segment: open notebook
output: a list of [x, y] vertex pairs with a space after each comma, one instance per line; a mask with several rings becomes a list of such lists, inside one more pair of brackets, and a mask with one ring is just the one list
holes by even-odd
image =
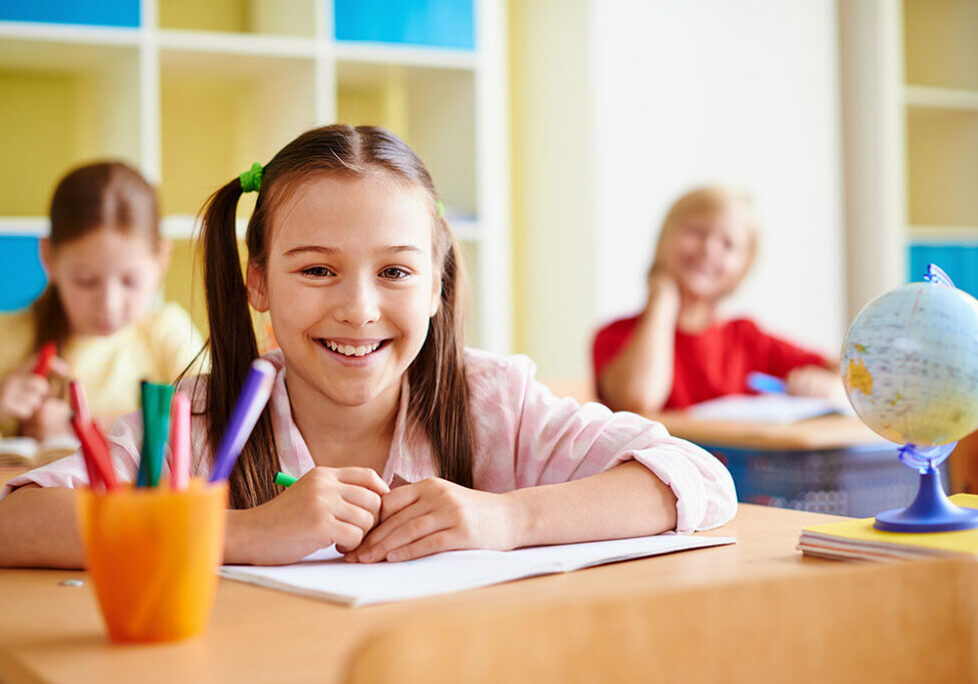
[[602, 564], [679, 551], [734, 543], [736, 539], [728, 537], [707, 537], [669, 534], [617, 540], [526, 548], [507, 552], [476, 550], [447, 552], [407, 562], [364, 564], [347, 563], [332, 547], [320, 551], [293, 565], [270, 567], [228, 565], [221, 569], [223, 577], [309, 596], [355, 605], [364, 605], [402, 600], [453, 592], [539, 575], [566, 572]]

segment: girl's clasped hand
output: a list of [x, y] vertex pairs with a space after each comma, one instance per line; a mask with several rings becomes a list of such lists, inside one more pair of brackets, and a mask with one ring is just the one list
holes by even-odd
[[261, 521], [253, 540], [262, 555], [252, 562], [271, 565], [291, 563], [333, 543], [349, 562], [405, 561], [445, 551], [476, 548], [503, 550], [515, 548], [514, 505], [503, 495], [478, 491], [438, 478], [430, 478], [391, 489], [372, 469], [359, 467], [319, 467], [312, 469], [278, 496], [255, 508], [243, 512]]
[[445, 551], [477, 548], [493, 550], [508, 550], [517, 547], [514, 537], [513, 510], [504, 495], [470, 489], [440, 478], [430, 478], [397, 488], [383, 496], [379, 522], [358, 547], [346, 553], [346, 560], [353, 562], [404, 561]]

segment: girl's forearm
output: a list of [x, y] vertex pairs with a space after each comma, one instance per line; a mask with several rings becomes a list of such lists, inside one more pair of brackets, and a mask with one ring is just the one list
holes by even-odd
[[650, 535], [674, 529], [676, 525], [676, 498], [671, 489], [640, 463], [632, 461], [615, 467], [599, 474], [565, 483], [524, 488], [503, 494], [512, 512], [515, 547], [580, 542]]
[[18, 489], [0, 502], [0, 567], [39, 567], [77, 569], [83, 567], [83, 552], [75, 515], [75, 493], [71, 488], [56, 487], [44, 488], [28, 485]]

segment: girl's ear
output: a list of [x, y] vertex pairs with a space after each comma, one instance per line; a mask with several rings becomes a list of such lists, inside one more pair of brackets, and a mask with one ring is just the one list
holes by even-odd
[[52, 274], [53, 250], [49, 238], [41, 238], [39, 241], [39, 256], [44, 269], [51, 280]]
[[440, 276], [433, 279], [433, 284], [430, 304], [429, 307], [429, 318], [434, 317], [438, 312], [440, 307], [442, 292], [442, 280]]
[[269, 310], [265, 288], [264, 271], [253, 262], [249, 260], [246, 272], [246, 286], [250, 305], [258, 311], [264, 313]]

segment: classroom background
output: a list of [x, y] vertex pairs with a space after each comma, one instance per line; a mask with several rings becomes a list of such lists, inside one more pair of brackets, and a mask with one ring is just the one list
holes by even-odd
[[[164, 296], [182, 303], [205, 330], [201, 277], [194, 265], [194, 216], [210, 192], [308, 127], [335, 121], [381, 124], [403, 136], [429, 164], [463, 246], [472, 288], [469, 345], [532, 356], [544, 380], [585, 393], [590, 382], [588, 351], [592, 334], [602, 322], [638, 311], [645, 295], [645, 275], [659, 223], [670, 202], [686, 188], [709, 181], [733, 182], [754, 192], [762, 218], [762, 248], [754, 270], [728, 308], [749, 313], [770, 329], [835, 355], [851, 318], [868, 299], [907, 279], [919, 279], [928, 260], [942, 264], [961, 288], [978, 294], [978, 192], [978, 0], [508, 0], [108, 0], [97, 2], [0, 0], [0, 310], [22, 309], [43, 288], [44, 276], [36, 255], [51, 191], [67, 168], [95, 157], [129, 160], [160, 186], [166, 233], [176, 245]], [[243, 200], [241, 230], [251, 207]]]

